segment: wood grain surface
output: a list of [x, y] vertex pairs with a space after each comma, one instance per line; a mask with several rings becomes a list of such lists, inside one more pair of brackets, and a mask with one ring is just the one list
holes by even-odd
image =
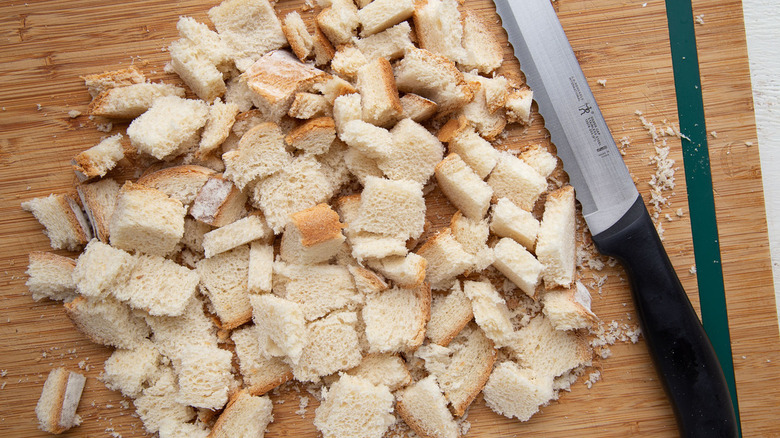
[[[149, 0], [105, 2], [81, 0], [5, 1], [0, 5], [0, 269], [0, 388], [0, 435], [16, 437], [46, 436], [37, 429], [34, 408], [49, 369], [60, 365], [89, 376], [78, 412], [85, 421], [64, 436], [143, 436], [143, 427], [119, 394], [108, 390], [96, 379], [110, 351], [87, 341], [65, 317], [60, 302], [33, 302], [24, 285], [28, 251], [50, 249], [37, 221], [18, 206], [24, 199], [72, 191], [76, 180], [69, 163], [75, 154], [96, 144], [104, 135], [85, 114], [72, 118], [67, 114], [74, 109], [84, 114], [90, 98], [78, 76], [135, 64], [152, 80], [177, 83], [177, 79], [163, 70], [169, 54], [163, 49], [177, 37], [175, 23], [182, 14], [207, 22], [206, 11], [216, 3], [195, 0], [177, 1]], [[744, 436], [780, 436], [780, 422], [776, 421], [780, 392], [773, 389], [780, 376], [780, 354], [759, 163], [740, 1], [694, 0], [694, 13], [707, 16], [697, 32], [707, 126], [718, 134], [709, 141], [737, 385]], [[648, 199], [656, 146], [635, 111], [657, 126], [676, 126], [677, 116], [664, 1], [557, 0], [554, 5], [615, 138], [624, 140], [625, 159], [641, 193]], [[677, 436], [675, 421], [642, 340], [636, 344], [617, 343], [610, 358], [594, 360], [592, 371], [601, 371], [601, 380], [588, 389], [581, 379], [526, 424], [496, 415], [479, 398], [469, 411], [470, 437], [546, 436], [551, 437], [590, 436]], [[667, 194], [671, 202], [661, 210], [666, 249], [695, 306], [698, 298], [687, 207], [680, 139], [665, 136], [676, 164], [676, 188]], [[593, 293], [593, 308], [603, 321], [637, 325], [626, 277], [618, 266], [598, 271], [581, 270], [580, 276]], [[311, 423], [317, 403], [312, 395], [294, 390], [273, 394], [275, 419], [266, 435], [270, 437], [318, 436]], [[532, 128], [514, 131], [497, 147], [514, 149], [528, 142], [548, 143], [541, 118], [537, 115]], [[429, 217], [437, 227], [445, 225], [453, 208], [436, 192], [429, 200]], [[464, 7], [476, 10], [494, 26], [497, 36], [506, 41], [491, 1], [467, 0]], [[275, 7], [281, 14], [300, 8], [303, 2], [282, 0]], [[507, 74], [521, 74], [514, 58], [501, 69]], [[298, 414], [302, 396], [309, 399], [304, 415]], [[313, 10], [301, 14], [311, 21]], [[126, 126], [118, 124], [113, 132], [121, 132]]]

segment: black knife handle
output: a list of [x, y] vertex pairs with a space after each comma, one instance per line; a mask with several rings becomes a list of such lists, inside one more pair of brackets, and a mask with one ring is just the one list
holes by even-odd
[[613, 256], [622, 263], [630, 277], [634, 299], [645, 339], [659, 375], [670, 398], [682, 437], [738, 437], [739, 432], [726, 380], [712, 346], [682, 286], [666, 253], [652, 221], [640, 196], [630, 209], [614, 226], [592, 238], [600, 252]]

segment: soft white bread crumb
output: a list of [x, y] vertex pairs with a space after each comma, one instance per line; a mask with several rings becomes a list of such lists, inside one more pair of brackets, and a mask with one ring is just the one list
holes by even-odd
[[365, 232], [358, 232], [350, 235], [348, 240], [352, 248], [352, 255], [358, 262], [369, 261], [373, 259], [384, 259], [396, 256], [403, 256], [407, 254], [406, 240], [398, 237], [388, 236]]
[[209, 113], [208, 120], [202, 133], [198, 149], [198, 155], [204, 156], [219, 148], [228, 137], [237, 115], [239, 111], [238, 105], [234, 103], [224, 103], [220, 101], [216, 101], [209, 107]]
[[411, 33], [411, 28], [408, 22], [404, 21], [383, 31], [364, 38], [353, 39], [355, 46], [364, 56], [367, 62], [381, 57], [390, 61], [402, 57], [406, 51], [414, 47], [410, 37]]
[[333, 101], [333, 115], [337, 130], [340, 136], [348, 123], [354, 120], [361, 120], [362, 116], [361, 101], [360, 94], [356, 93], [339, 96]]
[[411, 119], [416, 122], [420, 123], [432, 117], [436, 112], [438, 108], [437, 104], [433, 101], [413, 93], [405, 93], [400, 99], [403, 110], [403, 117]]
[[510, 418], [515, 417], [521, 421], [527, 421], [537, 412], [540, 406], [555, 398], [552, 381], [549, 376], [535, 374], [534, 370], [520, 368], [515, 362], [505, 361], [496, 366], [483, 391], [486, 403], [493, 411]]
[[469, 298], [476, 322], [488, 338], [492, 340], [497, 347], [503, 347], [507, 345], [512, 341], [514, 334], [514, 330], [513, 325], [510, 319], [511, 315], [505, 301], [498, 293], [490, 282], [486, 281], [465, 281], [463, 285], [464, 294]]
[[449, 201], [466, 216], [472, 219], [480, 220], [486, 216], [494, 190], [486, 183], [462, 160], [458, 154], [450, 153], [446, 158], [436, 165], [435, 170], [436, 179], [442, 191]]
[[76, 155], [72, 160], [72, 165], [79, 181], [85, 181], [93, 178], [105, 176], [108, 172], [116, 166], [117, 162], [124, 158], [124, 149], [121, 143], [123, 137], [121, 133], [104, 139], [96, 145]]
[[255, 126], [242, 135], [237, 149], [223, 154], [223, 158], [226, 168], [225, 177], [234, 182], [239, 189], [243, 190], [252, 183], [268, 176], [282, 169], [290, 164], [292, 158], [285, 148], [284, 137], [278, 124], [267, 122]]
[[575, 331], [556, 330], [549, 319], [542, 314], [533, 318], [528, 325], [519, 330], [514, 343], [508, 347], [513, 356], [521, 366], [531, 368], [538, 375], [551, 378], [559, 376], [568, 371], [584, 364], [590, 364], [592, 355], [586, 335]]
[[273, 278], [273, 270], [274, 250], [273, 245], [264, 243], [260, 241], [254, 241], [250, 244], [249, 269], [247, 283], [248, 290], [252, 293], [270, 292], [272, 290]]
[[199, 281], [197, 273], [170, 260], [157, 256], [139, 255], [127, 282], [113, 290], [113, 294], [119, 299], [127, 302], [131, 307], [143, 310], [152, 315], [178, 316], [183, 313], [190, 298], [194, 293]]
[[343, 224], [339, 220], [339, 215], [326, 204], [319, 204], [308, 209], [292, 214], [290, 222], [286, 226], [281, 240], [280, 253], [282, 259], [290, 263], [305, 264], [314, 264], [327, 261], [335, 255], [341, 247], [345, 239], [342, 233]]
[[26, 273], [29, 277], [25, 283], [32, 295], [33, 300], [38, 301], [45, 298], [62, 301], [69, 301], [76, 297], [76, 284], [72, 277], [77, 262], [70, 258], [48, 252], [32, 251], [28, 257], [29, 261]]
[[313, 90], [322, 94], [330, 104], [333, 104], [336, 98], [343, 95], [357, 93], [357, 89], [348, 81], [338, 76], [328, 76], [325, 80], [319, 81], [312, 86]]
[[558, 159], [546, 149], [539, 144], [532, 144], [523, 150], [518, 157], [532, 167], [539, 173], [546, 178], [550, 176], [557, 166]]
[[459, 427], [447, 407], [448, 403], [436, 381], [435, 376], [429, 376], [397, 392], [397, 409], [400, 416], [419, 436], [427, 438], [458, 438], [460, 434]]
[[233, 223], [244, 214], [247, 197], [230, 181], [226, 179], [221, 175], [211, 175], [198, 192], [189, 209], [189, 215], [199, 221], [212, 226], [221, 227]]
[[500, 156], [498, 151], [486, 140], [476, 133], [473, 127], [466, 117], [461, 117], [450, 119], [439, 131], [437, 135], [440, 140], [448, 143], [448, 150], [452, 153], [458, 154], [463, 161], [471, 167], [478, 176], [483, 179], [489, 175], [496, 165]]
[[86, 247], [83, 253], [78, 257], [72, 277], [78, 291], [81, 295], [89, 297], [103, 297], [126, 280], [135, 264], [133, 256], [126, 252], [112, 247], [94, 238]]
[[169, 159], [186, 152], [191, 148], [197, 145], [199, 140], [199, 130], [206, 125], [208, 118], [208, 108], [207, 104], [199, 100], [184, 99], [177, 96], [167, 96], [156, 99], [148, 110], [134, 120], [127, 129], [127, 134], [132, 144], [138, 151], [152, 156], [160, 160]]
[[369, 265], [381, 273], [387, 278], [393, 281], [397, 285], [410, 288], [420, 285], [426, 278], [426, 270], [427, 262], [425, 258], [420, 255], [413, 253], [409, 253], [404, 256], [391, 256], [375, 260], [368, 261]]
[[225, 0], [219, 5], [212, 8], [208, 11], [208, 16], [218, 32], [222, 40], [230, 50], [233, 59], [237, 68], [242, 71], [246, 70], [249, 64], [268, 51], [282, 47], [287, 43], [281, 24], [271, 4], [266, 0]]
[[539, 221], [535, 219], [531, 212], [524, 210], [517, 206], [508, 199], [502, 197], [493, 206], [491, 216], [490, 229], [496, 236], [512, 238], [530, 251], [534, 250], [539, 227]]
[[111, 217], [109, 228], [111, 245], [117, 248], [129, 251], [138, 251], [146, 254], [164, 256], [170, 254], [181, 239], [184, 231], [184, 218], [186, 211], [181, 202], [169, 197], [161, 191], [130, 182], [123, 185], [118, 194], [114, 212]]
[[488, 74], [500, 67], [503, 61], [503, 49], [501, 45], [490, 30], [490, 25], [480, 18], [478, 14], [473, 11], [465, 9], [462, 14], [462, 24], [463, 32], [461, 42], [467, 55], [460, 62], [463, 69], [467, 71], [476, 70], [480, 73], [484, 74]]
[[[159, 426], [158, 434], [160, 438], [209, 438], [211, 431], [205, 423], [199, 419], [192, 423], [184, 423], [169, 419], [164, 419], [162, 423]], [[204, 411], [203, 409], [199, 413]]]
[[499, 161], [487, 180], [488, 185], [493, 189], [493, 197], [496, 202], [500, 198], [505, 197], [524, 210], [532, 211], [537, 198], [547, 189], [547, 180], [533, 168], [518, 158], [508, 153], [502, 153]]
[[273, 403], [269, 397], [262, 397], [251, 394], [249, 390], [243, 390], [233, 397], [217, 420], [209, 437], [216, 438], [251, 437], [263, 437], [268, 424], [273, 421], [272, 409]]
[[239, 369], [245, 385], [252, 395], [262, 395], [293, 378], [292, 369], [280, 357], [271, 357], [261, 349], [257, 327], [252, 324], [232, 331], [231, 338], [235, 345], [235, 349], [239, 364]]
[[321, 377], [357, 366], [362, 358], [356, 327], [357, 323], [357, 314], [353, 312], [334, 312], [327, 316], [307, 324], [306, 331], [306, 341], [299, 360], [292, 366], [295, 379], [299, 381], [318, 382]]
[[406, 365], [401, 357], [396, 354], [379, 353], [377, 354], [369, 354], [364, 357], [358, 366], [347, 371], [348, 374], [366, 379], [374, 385], [386, 385], [392, 392], [411, 383], [412, 377]]
[[282, 24], [282, 30], [291, 48], [297, 57], [303, 61], [312, 54], [314, 41], [312, 36], [308, 31], [305, 23], [297, 11], [294, 11], [287, 14], [284, 18]]
[[72, 251], [76, 251], [91, 240], [92, 236], [91, 229], [85, 216], [80, 207], [70, 195], [60, 194], [52, 194], [47, 197], [36, 198], [21, 202], [22, 209], [32, 213], [39, 223], [45, 227], [44, 234], [49, 238], [51, 247], [55, 249], [66, 249]]
[[359, 69], [367, 64], [368, 60], [361, 50], [354, 46], [348, 45], [342, 45], [335, 53], [330, 65], [334, 72], [341, 77], [354, 81], [356, 78]]
[[142, 395], [134, 400], [136, 412], [143, 423], [145, 431], [151, 434], [159, 431], [161, 424], [170, 421], [184, 423], [194, 419], [195, 411], [189, 406], [177, 402], [175, 398], [179, 390], [174, 372], [171, 368], [166, 367], [154, 384], [143, 391]]
[[363, 298], [356, 288], [351, 275], [346, 267], [337, 265], [296, 265], [277, 262], [274, 265], [274, 292], [300, 305], [305, 319], [309, 321], [322, 317], [332, 311], [347, 308], [354, 310], [358, 304], [362, 304]]
[[145, 320], [151, 328], [153, 333], [152, 340], [160, 352], [174, 362], [179, 361], [191, 346], [200, 346], [217, 347], [218, 339], [216, 335], [216, 327], [212, 318], [206, 315], [203, 308], [203, 303], [198, 296], [193, 296], [188, 302], [183, 313], [179, 317], [161, 316], [146, 316]]
[[262, 216], [258, 214], [252, 214], [229, 224], [206, 233], [203, 237], [203, 246], [205, 253], [205, 257], [209, 258], [242, 245], [258, 240], [264, 242], [271, 240], [273, 236], [273, 232], [268, 226]]
[[149, 334], [149, 328], [142, 318], [135, 316], [127, 306], [110, 297], [99, 299], [78, 297], [64, 305], [66, 315], [70, 318], [75, 327], [95, 343], [113, 346], [119, 348], [133, 348], [139, 345]]
[[410, 119], [403, 119], [394, 126], [390, 132], [392, 137], [392, 147], [387, 155], [378, 160], [377, 164], [387, 178], [395, 180], [403, 179], [410, 180], [420, 183], [425, 184], [433, 173], [436, 166], [441, 160], [444, 152], [444, 148], [440, 141], [424, 127]]
[[377, 33], [397, 24], [411, 17], [414, 11], [414, 4], [412, 0], [403, 0], [399, 1], [385, 0], [374, 0], [356, 13], [362, 26], [361, 36], [365, 37]]
[[204, 24], [198, 22], [190, 17], [181, 17], [177, 24], [177, 29], [181, 38], [171, 44], [168, 48], [171, 58], [171, 67], [193, 91], [200, 98], [207, 102], [211, 102], [226, 92], [226, 85], [222, 73], [230, 68], [231, 51], [219, 35], [211, 30]]
[[128, 68], [89, 75], [81, 77], [84, 81], [90, 95], [94, 98], [107, 89], [146, 82], [145, 76], [133, 66], [129, 66]]
[[435, 235], [429, 238], [416, 253], [426, 260], [426, 281], [430, 284], [432, 289], [441, 290], [449, 289], [455, 281], [455, 277], [463, 273], [473, 265], [474, 257], [465, 251], [462, 246], [453, 236], [450, 228], [445, 228]]
[[331, 187], [331, 193], [336, 194], [345, 186], [353, 181], [353, 179], [347, 166], [344, 158], [349, 147], [337, 138], [331, 145], [328, 151], [320, 155], [316, 155], [316, 160], [320, 163], [322, 172], [330, 183]]
[[536, 298], [536, 287], [539, 282], [544, 266], [529, 252], [520, 244], [510, 238], [502, 238], [494, 247], [495, 262], [492, 264], [511, 281], [530, 297]]
[[390, 131], [359, 119], [347, 122], [339, 133], [339, 138], [351, 148], [355, 149], [369, 158], [374, 160], [378, 160], [389, 156], [393, 147], [393, 139]]
[[428, 285], [424, 283], [414, 288], [405, 288], [395, 287], [384, 292], [366, 297], [366, 303], [362, 310], [362, 316], [366, 326], [366, 336], [369, 343], [371, 352], [397, 352], [405, 350], [414, 350], [421, 345], [424, 338], [426, 324], [430, 316], [431, 293]]
[[253, 310], [253, 319], [257, 328], [261, 350], [271, 356], [287, 356], [294, 364], [299, 360], [306, 342], [306, 326], [303, 311], [299, 304], [271, 294], [250, 295], [250, 300]]
[[381, 292], [388, 289], [389, 287], [386, 281], [380, 276], [367, 268], [356, 265], [349, 265], [347, 270], [352, 274], [356, 289], [364, 295], [368, 295]]
[[480, 272], [492, 264], [495, 259], [492, 248], [487, 246], [487, 242], [490, 232], [487, 219], [477, 220], [470, 219], [466, 217], [460, 212], [456, 212], [452, 217], [450, 224], [453, 236], [461, 245], [466, 252], [474, 256], [473, 264], [471, 271], [476, 272]]
[[221, 328], [228, 330], [238, 327], [251, 319], [252, 315], [252, 308], [249, 301], [249, 293], [247, 287], [247, 283], [249, 263], [249, 248], [246, 244], [233, 249], [199, 261], [196, 265], [196, 270], [200, 280], [201, 289], [209, 299], [221, 324]]
[[446, 58], [426, 50], [413, 48], [408, 50], [404, 58], [395, 65], [394, 72], [398, 89], [403, 92], [410, 92], [420, 95], [437, 103], [440, 114], [444, 115], [454, 112], [473, 99], [474, 95], [464, 78], [453, 62]]
[[314, 64], [317, 66], [321, 66], [326, 65], [331, 62], [335, 55], [336, 50], [326, 36], [318, 26], [316, 26], [314, 32], [313, 50], [315, 55]]
[[316, 155], [327, 153], [336, 138], [335, 121], [330, 117], [320, 117], [311, 119], [290, 131], [285, 137], [285, 143], [299, 150]]
[[598, 319], [596, 315], [591, 311], [591, 297], [589, 292], [583, 284], [577, 281], [573, 286], [567, 289], [559, 289], [546, 291], [541, 298], [544, 313], [550, 320], [554, 327], [558, 330], [566, 330], [583, 329], [591, 327]]
[[[496, 89], [496, 81], [503, 85], [504, 94], [506, 94], [506, 80], [502, 77], [493, 79], [489, 78], [485, 78], [476, 74], [464, 73], [464, 77], [472, 88], [475, 97], [471, 101], [461, 108], [460, 114], [470, 122], [481, 136], [488, 140], [494, 140], [503, 132], [506, 125], [506, 119], [503, 111], [494, 110], [489, 101], [487, 92]], [[503, 107], [503, 101], [501, 101], [499, 107]]]
[[384, 175], [382, 171], [378, 166], [376, 161], [355, 148], [350, 148], [345, 152], [344, 159], [345, 163], [350, 173], [355, 176], [360, 184], [364, 185], [367, 176], [372, 176], [380, 178]]
[[55, 368], [49, 374], [43, 387], [42, 392], [35, 409], [40, 429], [53, 434], [59, 434], [81, 423], [81, 419], [76, 413], [86, 379], [86, 377], [78, 373], [68, 371], [64, 368]]
[[183, 404], [199, 408], [216, 409], [222, 408], [227, 401], [231, 378], [232, 352], [215, 347], [195, 346], [186, 351], [177, 367], [179, 390], [176, 396], [176, 401]]
[[134, 398], [140, 395], [146, 383], [152, 381], [160, 371], [161, 356], [156, 347], [151, 341], [145, 340], [134, 349], [116, 349], [104, 363], [104, 371], [99, 378], [105, 383], [106, 387], [112, 390], [119, 391], [125, 396]]
[[383, 179], [368, 176], [361, 197], [356, 219], [349, 226], [355, 230], [378, 233], [403, 239], [419, 237], [423, 231], [426, 207], [423, 196], [421, 184], [412, 181]]
[[370, 123], [380, 126], [388, 126], [393, 124], [402, 117], [403, 112], [393, 74], [392, 68], [388, 60], [384, 58], [376, 58], [376, 59], [359, 68], [357, 72], [356, 86], [361, 95], [362, 103], [362, 119]]
[[447, 294], [435, 294], [432, 300], [430, 321], [428, 323], [426, 331], [426, 337], [436, 344], [443, 346], [447, 346], [472, 319], [474, 315], [471, 302], [467, 296], [463, 292], [460, 282], [456, 282]]
[[332, 109], [325, 96], [319, 94], [304, 92], [296, 93], [296, 94], [294, 99], [287, 114], [288, 116], [299, 119], [308, 119], [320, 116], [330, 116], [332, 113]]
[[324, 438], [381, 438], [387, 430], [395, 421], [393, 410], [394, 398], [389, 389], [383, 385], [373, 385], [367, 380], [360, 377], [342, 374], [339, 380], [332, 385], [325, 396], [325, 400], [315, 411], [314, 425], [322, 434]]
[[349, 43], [352, 38], [356, 33], [357, 28], [360, 24], [356, 5], [351, 1], [342, 1], [332, 2], [331, 6], [325, 8], [317, 15], [316, 20], [317, 26], [334, 46], [338, 46]]
[[466, 60], [466, 51], [463, 47], [461, 41], [463, 34], [460, 11], [456, 0], [426, 0], [415, 4], [414, 22], [420, 48], [446, 57], [457, 64]]
[[576, 250], [575, 233], [575, 198], [573, 186], [564, 186], [548, 195], [545, 205], [545, 209], [539, 231], [536, 249], [536, 253], [539, 260], [544, 266], [543, 277], [546, 289], [551, 289], [557, 287], [568, 287], [572, 283], [576, 266], [575, 254]]
[[188, 205], [192, 203], [203, 186], [211, 176], [215, 174], [214, 170], [198, 165], [180, 165], [161, 169], [144, 175], [137, 180], [137, 184], [153, 188], [162, 192], [172, 198], [178, 200], [184, 205]]
[[508, 123], [521, 123], [519, 124], [529, 125], [531, 120], [531, 109], [533, 101], [533, 91], [529, 89], [514, 89], [510, 91], [505, 104], [507, 120]]
[[86, 214], [92, 227], [92, 232], [95, 237], [104, 242], [109, 242], [109, 223], [115, 207], [116, 199], [120, 189], [119, 184], [114, 180], [109, 178], [105, 178], [94, 182], [77, 186], [77, 190]]
[[89, 115], [120, 119], [132, 119], [139, 116], [149, 109], [157, 98], [165, 96], [176, 96], [182, 98], [186, 95], [184, 89], [170, 84], [139, 83], [120, 87], [116, 87], [105, 90], [93, 99], [89, 106]]

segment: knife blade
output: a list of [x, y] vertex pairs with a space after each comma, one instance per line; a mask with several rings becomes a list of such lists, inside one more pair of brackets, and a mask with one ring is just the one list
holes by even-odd
[[498, 14], [536, 101], [548, 131], [567, 172], [598, 250], [619, 260], [631, 279], [632, 293], [647, 345], [672, 406], [682, 437], [737, 437], [739, 432], [726, 381], [714, 350], [676, 274], [638, 191], [631, 178], [555, 12], [549, 0], [494, 0]]

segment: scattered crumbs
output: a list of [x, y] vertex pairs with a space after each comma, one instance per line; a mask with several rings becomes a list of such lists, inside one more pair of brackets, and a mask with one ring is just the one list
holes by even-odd
[[120, 433], [116, 432], [114, 428], [112, 427], [110, 427], [105, 429], [105, 432], [109, 434], [114, 438], [122, 438], [122, 436]]
[[684, 216], [684, 212], [682, 208], [678, 208], [676, 212], [676, 214], [678, 217], [682, 217]]
[[695, 265], [692, 265], [689, 270], [690, 273], [694, 275], [697, 273], [697, 269]]
[[607, 81], [606, 79], [600, 79], [596, 81], [598, 82], [597, 83], [603, 87], [606, 87]]
[[309, 403], [309, 397], [305, 396], [300, 396], [299, 405], [299, 409], [294, 412], [304, 418], [307, 412], [307, 407]]
[[173, 73], [175, 72], [171, 63], [169, 62], [164, 65], [164, 69], [163, 69], [165, 73]]
[[107, 404], [104, 406], [108, 409], [110, 409], [114, 407], [114, 405], [112, 404]]
[[700, 14], [700, 15], [695, 16], [695, 22], [700, 25], [703, 25], [704, 23], [704, 14]]
[[741, 357], [743, 360], [747, 358], [745, 357], [747, 356], [743, 355]]
[[599, 370], [593, 371], [595, 372], [590, 373], [588, 378], [584, 383], [589, 389], [592, 388], [593, 384], [601, 380], [601, 374]]
[[128, 409], [130, 408], [130, 404], [129, 401], [125, 400], [121, 400], [119, 403], [123, 409]]
[[311, 0], [306, 0], [301, 8], [304, 11], [308, 11], [314, 9], [314, 2]]
[[86, 364], [85, 360], [80, 360], [82, 361], [78, 362], [78, 367], [81, 369], [85, 369]]
[[771, 363], [771, 359], [767, 359], [767, 363]]
[[94, 407], [96, 406], [96, 402], [94, 400], [91, 402], [91, 406]]
[[623, 307], [626, 307], [627, 305], [626, 301], [625, 303], [624, 301], [622, 304]]
[[671, 215], [667, 213], [666, 215], [665, 213], [665, 217], [668, 222], [670, 222], [674, 220], [672, 216]]
[[274, 403], [279, 404], [284, 404], [285, 402], [285, 400], [283, 399], [279, 399], [275, 401], [274, 402]]
[[753, 142], [749, 141], [746, 141], [745, 144], [745, 146], [749, 147], [753, 146]]
[[46, 358], [48, 355], [46, 351], [43, 351], [42, 354], [42, 358]]
[[68, 112], [68, 116], [71, 118], [76, 118], [83, 114], [80, 111], [76, 110], [71, 110]]
[[717, 132], [715, 131], [711, 131], [710, 134], [713, 138], [717, 138], [718, 136]]
[[647, 6], [647, 3], [643, 3], [642, 6], [643, 8]]
[[6, 377], [7, 375], [7, 370], [5, 369], [1, 370], [0, 371], [0, 377]]
[[37, 111], [41, 111], [42, 109], [42, 105], [40, 104], [36, 104], [37, 110]]
[[7, 382], [2, 382], [4, 383], [0, 384], [0, 390], [4, 389], [6, 386]]

